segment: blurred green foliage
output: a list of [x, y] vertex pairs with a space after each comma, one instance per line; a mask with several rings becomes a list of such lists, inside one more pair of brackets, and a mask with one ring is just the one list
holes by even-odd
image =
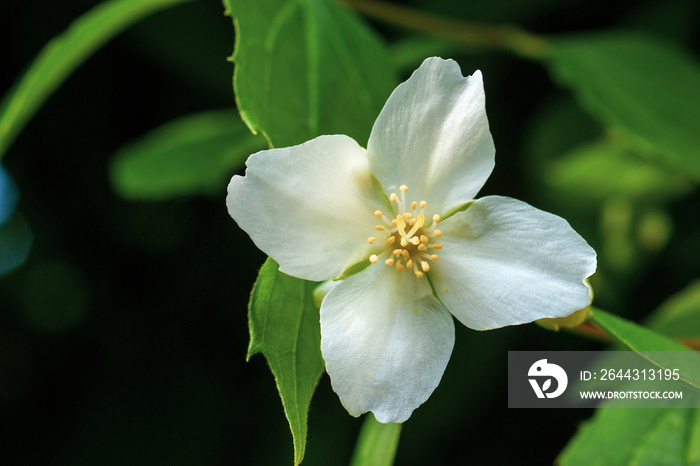
[[[26, 265], [0, 278], [0, 429], [4, 442], [0, 462], [18, 464], [290, 464], [292, 444], [275, 385], [261, 357], [244, 363], [248, 341], [246, 304], [258, 270], [265, 258], [227, 215], [224, 203], [227, 178], [242, 171], [244, 156], [266, 143], [244, 132], [242, 122], [224, 123], [236, 103], [232, 90], [232, 24], [218, 0], [200, 0], [169, 9], [136, 25], [95, 54], [44, 104], [2, 161], [20, 189], [17, 221], [33, 231], [34, 243]], [[650, 327], [671, 336], [698, 338], [698, 303], [694, 286], [666, 301], [700, 276], [700, 197], [695, 189], [698, 172], [698, 71], [700, 4], [691, 0], [593, 3], [581, 0], [405, 1], [411, 7], [457, 20], [515, 25], [553, 41], [553, 52], [539, 64], [496, 50], [461, 45], [339, 12], [341, 7], [318, 0], [298, 3], [267, 1], [263, 22], [280, 26], [286, 39], [266, 58], [275, 71], [236, 78], [267, 101], [264, 113], [255, 102], [237, 101], [250, 126], [263, 129], [276, 146], [303, 141], [316, 131], [349, 133], [362, 143], [396, 78], [372, 65], [374, 60], [393, 64], [403, 80], [426, 55], [451, 55], [466, 73], [483, 70], [489, 118], [497, 149], [497, 168], [480, 195], [508, 194], [565, 217], [599, 253], [599, 270], [592, 281], [598, 306], [637, 322], [650, 316]], [[484, 333], [458, 327], [455, 350], [441, 386], [402, 428], [396, 464], [547, 464], [554, 460], [590, 410], [507, 410], [505, 360], [508, 350], [601, 349], [602, 344], [529, 325]], [[563, 456], [572, 464], [637, 460], [686, 450], [686, 458], [698, 459], [696, 411], [600, 410]], [[87, 0], [46, 3], [38, 16], [35, 5], [12, 0], [0, 4], [0, 42], [5, 50], [0, 92], [7, 92], [45, 44], [98, 2]], [[362, 422], [347, 415], [323, 375], [311, 404], [305, 464], [345, 464], [349, 459]], [[328, 66], [329, 50], [358, 48], [368, 49], [371, 61], [349, 54], [343, 68]], [[236, 61], [264, 46], [264, 37], [237, 51]], [[233, 15], [253, 15], [246, 2], [231, 2]], [[371, 88], [354, 106], [332, 104], [361, 94]], [[28, 229], [13, 252], [27, 252]], [[271, 22], [285, 4], [288, 21]], [[314, 26], [318, 35], [304, 38], [300, 28]], [[316, 74], [303, 74], [312, 61]], [[218, 115], [210, 125], [202, 115]], [[390, 56], [375, 44], [387, 43]], [[305, 93], [320, 88], [315, 100]]]

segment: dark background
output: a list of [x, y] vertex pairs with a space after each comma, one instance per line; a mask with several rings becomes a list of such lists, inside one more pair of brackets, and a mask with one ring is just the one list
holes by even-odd
[[[109, 186], [108, 169], [111, 156], [123, 144], [172, 119], [198, 111], [233, 107], [232, 64], [225, 60], [233, 49], [234, 31], [219, 2], [201, 0], [161, 12], [128, 30], [93, 56], [49, 99], [2, 160], [21, 191], [19, 210], [34, 231], [34, 243], [26, 265], [0, 279], [0, 461], [4, 464], [292, 464], [292, 441], [272, 377], [261, 355], [244, 362], [248, 340], [246, 304], [257, 270], [265, 259], [225, 212], [225, 182], [215, 198], [181, 198], [156, 204], [120, 201]], [[550, 464], [591, 410], [507, 410], [507, 350], [599, 350], [603, 345], [563, 332], [553, 333], [532, 325], [478, 333], [458, 325], [454, 353], [440, 387], [404, 426], [396, 464]], [[465, 75], [480, 67], [485, 76], [489, 118], [498, 153], [496, 169], [481, 193], [513, 196], [564, 216], [599, 251], [604, 240], [598, 226], [598, 213], [566, 208], [548, 197], [532, 167], [532, 136], [553, 104], [574, 107], [569, 93], [555, 85], [541, 66], [498, 51], [465, 50], [455, 55]], [[517, 24], [535, 33], [552, 34], [614, 28], [640, 29], [654, 32], [699, 54], [698, 8], [693, 1], [633, 2], [534, 0], [429, 1], [412, 1], [410, 5], [458, 20]], [[697, 276], [698, 197], [696, 193], [667, 207], [675, 229], [667, 248], [627, 269], [608, 274], [609, 280], [595, 299], [598, 306], [638, 321]], [[28, 2], [1, 0], [0, 7], [0, 90], [4, 94], [44, 44], [97, 2], [82, 0]], [[324, 374], [311, 405], [306, 465], [347, 464], [361, 423], [345, 413]], [[576, 124], [550, 130], [562, 132], [564, 149], [602, 132], [584, 113], [574, 111]], [[406, 31], [371, 22], [390, 43], [403, 38]]]

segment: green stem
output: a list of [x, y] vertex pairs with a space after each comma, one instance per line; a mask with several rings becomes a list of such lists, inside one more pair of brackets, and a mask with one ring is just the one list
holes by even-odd
[[48, 42], [35, 59], [22, 77], [4, 97], [0, 106], [0, 159], [23, 128], [47, 98], [61, 85], [64, 80], [94, 52], [113, 37], [132, 24], [157, 11], [190, 0], [110, 0], [96, 6], [75, 20], [65, 32]]
[[514, 26], [495, 26], [459, 21], [430, 14], [417, 10], [375, 0], [339, 0], [344, 4], [357, 11], [374, 19], [400, 26], [407, 29], [425, 33], [457, 42], [472, 45], [506, 49], [522, 57], [539, 60], [547, 56], [548, 43], [543, 39]]
[[385, 424], [378, 422], [372, 414], [365, 415], [365, 420], [359, 435], [351, 463], [351, 466], [389, 466], [393, 464], [401, 432], [402, 424], [391, 423]]

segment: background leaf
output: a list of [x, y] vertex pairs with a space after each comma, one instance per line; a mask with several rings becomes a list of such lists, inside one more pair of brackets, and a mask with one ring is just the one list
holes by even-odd
[[[639, 353], [643, 357], [659, 367], [666, 369], [680, 369], [681, 379], [695, 387], [700, 389], [700, 354], [691, 352], [689, 348], [665, 336], [609, 313], [595, 309], [591, 320], [600, 327], [615, 340], [631, 350]], [[685, 353], [678, 356], [679, 351]]]
[[563, 85], [571, 88], [577, 96], [582, 106], [610, 127], [621, 131], [645, 149], [654, 153], [659, 161], [696, 178], [700, 177], [700, 158], [696, 156], [700, 143], [700, 68], [694, 59], [678, 48], [660, 40], [644, 36], [617, 32], [593, 35], [593, 34], [555, 39], [551, 41], [550, 69]]
[[236, 64], [234, 83], [239, 111], [253, 132], [262, 132], [274, 146], [281, 147], [300, 143], [322, 134], [347, 134], [365, 146], [373, 122], [396, 83], [389, 55], [377, 37], [350, 12], [336, 2], [327, 0], [258, 0], [253, 4], [246, 0], [224, 0], [225, 4], [235, 18], [236, 32], [236, 47], [233, 57]]
[[700, 281], [695, 281], [680, 292], [670, 297], [655, 311], [647, 322], [648, 326], [665, 335], [675, 338], [687, 338], [700, 339]]
[[402, 424], [390, 423], [385, 424], [378, 422], [372, 413], [368, 413], [361, 429], [351, 463], [351, 466], [392, 466], [397, 449], [401, 432]]
[[19, 132], [50, 94], [88, 57], [96, 50], [128, 26], [156, 11], [188, 0], [112, 0], [100, 4], [73, 22], [68, 29], [45, 46], [18, 83], [4, 98], [0, 106], [0, 159]]
[[592, 419], [584, 423], [556, 460], [563, 466], [574, 466], [583, 464], [593, 466], [620, 466], [648, 464], [691, 465], [699, 461], [700, 438], [697, 433], [700, 426], [700, 410], [680, 408], [652, 409], [611, 409], [599, 408]]
[[268, 259], [261, 269], [252, 293], [249, 305], [249, 325], [251, 337], [248, 353], [248, 358], [257, 353], [263, 353], [267, 360], [274, 375], [294, 440], [295, 464], [299, 464], [304, 457], [307, 431], [307, 415], [312, 394], [324, 369], [324, 362], [321, 355], [319, 313], [313, 302], [313, 291], [318, 284], [297, 279], [286, 275], [278, 271], [278, 266], [272, 259]]
[[266, 147], [264, 138], [251, 134], [234, 111], [213, 111], [188, 116], [163, 125], [123, 148], [113, 158], [110, 176], [115, 191], [124, 198], [135, 200], [160, 200], [172, 197], [196, 194], [223, 194], [228, 178], [241, 168], [249, 155]]
[[585, 196], [587, 202], [600, 202], [611, 196], [622, 196], [639, 201], [654, 202], [676, 199], [688, 194], [695, 186], [678, 173], [667, 170], [663, 167], [643, 159], [628, 147], [618, 141], [607, 139], [582, 146], [567, 153], [551, 162], [545, 175], [545, 181], [553, 188], [566, 195], [568, 199]]

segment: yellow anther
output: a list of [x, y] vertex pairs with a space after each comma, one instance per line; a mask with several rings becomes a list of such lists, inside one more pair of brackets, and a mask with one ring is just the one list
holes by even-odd
[[392, 251], [393, 255], [394, 255], [398, 256], [402, 254], [403, 249], [396, 249]]
[[405, 212], [407, 213], [403, 213], [402, 216], [403, 217], [406, 219], [411, 219], [413, 218], [413, 214], [410, 212]]
[[424, 235], [420, 235], [420, 242], [424, 244], [427, 244], [429, 241], [428, 237]]
[[439, 257], [437, 254], [433, 254], [429, 257], [434, 261], [438, 261]]
[[388, 259], [385, 261], [385, 265], [389, 266], [393, 266], [394, 264], [394, 260], [392, 259]]
[[391, 236], [386, 240], [387, 244], [391, 245], [392, 244], [396, 241], [396, 237], [395, 236]]
[[385, 227], [381, 225], [377, 225], [376, 228], [377, 231], [385, 231], [386, 229]]
[[407, 250], [403, 249], [402, 251], [402, 255], [404, 258], [405, 259], [409, 259], [410, 255], [410, 254]]
[[421, 208], [425, 208], [427, 206], [427, 202], [423, 200], [419, 202], [421, 203], [419, 204]]
[[420, 239], [417, 237], [413, 237], [409, 240], [413, 245], [417, 245], [420, 244]]
[[433, 233], [435, 237], [439, 238], [443, 235], [442, 234], [441, 230], [436, 229]]
[[422, 271], [416, 270], [415, 273], [416, 277], [420, 279], [421, 277], [422, 279], [424, 275]]
[[405, 231], [406, 223], [404, 217], [400, 215], [394, 220], [398, 223], [396, 224], [399, 233], [402, 237], [406, 235]]
[[410, 269], [411, 268], [413, 268], [413, 261], [409, 259], [406, 263], [406, 267]]
[[389, 198], [390, 202], [397, 202], [398, 198], [397, 194], [392, 192]]
[[430, 266], [428, 262], [424, 261], [421, 262], [421, 267], [424, 272], [428, 272], [430, 270]]
[[440, 243], [436, 243], [432, 245], [434, 249], [438, 249], [438, 250], [442, 249], [443, 245]]
[[375, 216], [378, 217], [382, 217], [383, 215], [383, 214], [380, 210], [376, 210], [374, 213]]
[[423, 214], [422, 213], [417, 215], [417, 222], [413, 225], [411, 229], [407, 234], [407, 236], [412, 236], [417, 231], [421, 228], [422, 228], [425, 222], [425, 218]]
[[416, 224], [417, 223], [417, 219], [414, 218], [409, 221], [409, 225], [412, 226]]
[[377, 255], [371, 255], [369, 259], [372, 264], [376, 264], [378, 261], [379, 260]]
[[400, 263], [396, 263], [396, 269], [400, 272], [404, 270], [404, 266]]
[[393, 219], [391, 222], [394, 227], [398, 226], [397, 225], [396, 219]]
[[368, 239], [368, 243], [370, 244], [374, 244], [376, 242], [377, 238], [375, 237], [369, 237]]
[[433, 220], [433, 222], [439, 222], [440, 220], [440, 215], [438, 214], [434, 214], [432, 218]]
[[426, 245], [422, 243], [421, 244], [417, 246], [417, 250], [419, 251], [423, 251], [426, 247]]
[[400, 241], [400, 243], [402, 247], [406, 247], [408, 244], [408, 243], [405, 237], [402, 237]]
[[415, 201], [414, 200], [411, 204], [411, 208], [412, 210], [416, 210], [418, 206], [418, 203]]
[[400, 189], [400, 191], [404, 193], [408, 192], [408, 187], [405, 185], [401, 185], [399, 189]]

